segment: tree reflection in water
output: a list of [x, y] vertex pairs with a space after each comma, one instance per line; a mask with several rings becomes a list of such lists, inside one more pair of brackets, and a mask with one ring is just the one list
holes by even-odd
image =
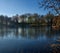
[[55, 35], [59, 35], [59, 31], [58, 33], [55, 31], [51, 30], [51, 28], [49, 27], [43, 27], [37, 28], [38, 27], [34, 28], [0, 28], [0, 37], [3, 38], [9, 38], [7, 37], [12, 38], [19, 38], [19, 37], [27, 39], [37, 39], [41, 37], [51, 38], [57, 36]]

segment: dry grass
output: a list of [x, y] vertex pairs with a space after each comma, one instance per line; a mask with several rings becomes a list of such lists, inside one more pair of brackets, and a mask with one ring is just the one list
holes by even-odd
[[52, 52], [55, 53], [60, 53], [60, 44], [51, 44]]

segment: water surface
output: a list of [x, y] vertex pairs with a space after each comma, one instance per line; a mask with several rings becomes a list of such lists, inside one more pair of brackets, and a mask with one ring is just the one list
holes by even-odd
[[60, 32], [58, 31], [51, 30], [51, 28], [49, 27], [42, 27], [38, 28], [0, 28], [0, 53], [30, 53], [28, 52], [33, 53], [34, 52], [35, 53], [39, 53], [37, 52], [41, 53], [45, 53], [47, 51], [48, 53], [48, 48], [49, 44], [55, 43], [56, 39], [60, 37]]

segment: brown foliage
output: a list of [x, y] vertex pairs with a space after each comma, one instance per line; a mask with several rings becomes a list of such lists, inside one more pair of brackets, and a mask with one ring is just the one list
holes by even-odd
[[60, 16], [55, 16], [53, 20], [51, 21], [53, 21], [52, 26], [54, 29], [60, 29]]

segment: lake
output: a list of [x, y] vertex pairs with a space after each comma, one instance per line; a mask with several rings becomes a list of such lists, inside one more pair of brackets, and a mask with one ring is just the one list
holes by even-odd
[[0, 53], [43, 53], [48, 52], [46, 53], [50, 52], [49, 47], [50, 44], [55, 43], [56, 43], [56, 41], [60, 36], [60, 31], [55, 31], [53, 30], [49, 27], [44, 27], [36, 28], [38, 27], [34, 28], [35, 27], [31, 28], [0, 28]]

